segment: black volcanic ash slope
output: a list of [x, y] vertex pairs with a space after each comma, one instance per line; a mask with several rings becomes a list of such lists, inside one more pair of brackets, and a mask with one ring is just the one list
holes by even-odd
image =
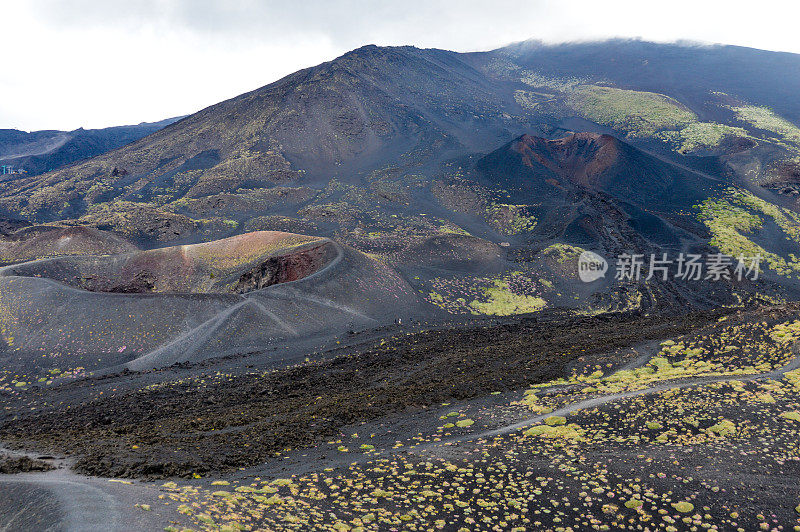
[[[800, 55], [727, 45], [706, 45], [686, 43], [666, 44], [623, 39], [604, 41], [546, 45], [533, 41], [522, 42], [488, 53], [491, 58], [507, 58], [520, 67], [552, 76], [602, 79], [614, 82], [621, 87], [670, 94], [699, 112], [711, 111], [705, 104], [711, 91], [722, 91], [768, 107], [794, 121], [800, 121], [800, 103], [796, 97], [800, 84]], [[481, 62], [487, 61], [487, 57], [479, 57]]]
[[[479, 157], [526, 132], [553, 139], [575, 130], [600, 131], [645, 119], [646, 138], [617, 130], [636, 146], [658, 144], [662, 153], [719, 174], [730, 171], [767, 173], [773, 162], [787, 160], [794, 137], [773, 132], [761, 139], [762, 130], [736, 117], [735, 106], [771, 106], [790, 121], [798, 111], [785, 94], [800, 91], [800, 82], [792, 69], [800, 62], [797, 56], [730, 47], [699, 47], [619, 41], [540, 47], [527, 43], [483, 53], [463, 54], [434, 49], [364, 46], [326, 63], [297, 72], [271, 84], [204, 109], [130, 145], [58, 171], [1, 184], [0, 215], [36, 222], [85, 218], [79, 222], [137, 237], [140, 232], [157, 241], [221, 238], [241, 229], [211, 228], [204, 233], [198, 226], [222, 203], [230, 206], [223, 215], [243, 225], [253, 217], [281, 216], [279, 229], [315, 232], [316, 222], [302, 214], [303, 207], [333, 203], [320, 192], [334, 179], [364, 189], [389, 176], [399, 188], [430, 182], [442, 174], [457, 175], [471, 165], [464, 158]], [[591, 96], [634, 100], [637, 115], [604, 121], [586, 110]], [[688, 144], [709, 137], [716, 143], [707, 155], [694, 161], [672, 152], [664, 136], [689, 135]], [[774, 94], [743, 78], [743, 70], [753, 67], [766, 87], [780, 80], [783, 88]], [[646, 120], [673, 111], [679, 121], [665, 129]], [[648, 166], [637, 175], [644, 178], [661, 172], [651, 160], [640, 160]], [[327, 237], [353, 228], [323, 227]], [[724, 126], [721, 140], [714, 141], [715, 127]], [[468, 228], [477, 237], [486, 231]], [[542, 79], [531, 83], [531, 74]]]
[[[353, 51], [333, 61], [298, 72], [262, 88], [209, 107], [128, 146], [64, 170], [6, 185], [2, 192], [7, 210], [30, 212], [35, 219], [44, 220], [81, 214], [92, 202], [118, 200], [149, 201], [155, 194], [166, 194], [173, 200], [186, 196], [200, 197], [225, 191], [268, 186], [316, 176], [327, 179], [341, 167], [370, 170], [403, 153], [417, 152], [421, 158], [434, 146], [437, 150], [457, 149], [459, 153], [483, 149], [511, 138], [509, 128], [519, 130], [508, 111], [518, 115], [520, 110], [504, 83], [492, 80], [462, 60], [458, 53], [409, 47], [387, 48], [368, 46]], [[64, 191], [68, 189], [72, 207], [63, 211]], [[96, 193], [98, 183], [103, 184], [103, 194]]]
[[[693, 206], [724, 189], [723, 184], [667, 163], [609, 135], [579, 133], [553, 140], [525, 135], [480, 159], [476, 166], [482, 183], [504, 186], [520, 203], [536, 203], [542, 220], [561, 220], [560, 232], [566, 232], [577, 223], [597, 233], [597, 239], [617, 226], [605, 216], [602, 221], [587, 225], [585, 217], [614, 209], [627, 227], [627, 232], [653, 239], [658, 244], [678, 243], [687, 233], [676, 226], [688, 229], [697, 239], [706, 232], [699, 223], [686, 213]], [[564, 218], [564, 208], [573, 215]]]
[[[554, 79], [552, 75], [581, 75], [583, 48], [574, 52], [572, 71], [554, 71], [545, 51], [509, 48], [479, 55], [401, 47], [366, 46], [251, 92], [210, 107], [123, 148], [56, 172], [0, 184], [0, 215], [36, 223], [58, 221], [111, 231], [145, 248], [218, 239], [256, 230], [281, 230], [330, 237], [402, 268], [421, 293], [438, 297], [437, 284], [456, 270], [472, 278], [460, 280], [471, 294], [450, 294], [470, 310], [475, 295], [487, 295], [485, 285], [510, 272], [529, 269], [529, 297], [543, 295], [540, 271], [533, 266], [541, 257], [577, 246], [610, 254], [708, 251], [713, 236], [696, 205], [719, 197], [743, 175], [730, 171], [727, 149], [734, 142], [737, 169], [765, 168], [760, 157], [770, 150], [782, 158], [791, 149], [794, 133], [778, 115], [763, 115], [789, 133], [758, 137], [758, 131], [741, 120], [722, 123], [683, 92], [687, 84], [665, 82], [664, 93], [643, 93], [635, 82], [640, 71], [605, 81], [600, 71], [585, 71], [581, 80]], [[729, 117], [736, 112], [758, 113], [765, 100], [739, 101], [747, 85], [733, 86], [730, 73], [709, 80], [732, 93], [718, 102], [710, 92], [707, 107]], [[776, 253], [783, 258], [796, 254], [793, 217], [786, 216], [785, 230], [766, 218], [756, 243], [766, 249], [786, 233]], [[711, 136], [723, 128], [708, 160], [696, 161], [671, 150], [664, 138], [682, 139], [682, 147]], [[586, 297], [558, 288], [551, 290], [549, 305], [572, 305]], [[647, 48], [656, 57], [695, 53], [680, 46]], [[589, 45], [608, 63], [607, 51], [620, 46], [614, 42]], [[769, 194], [752, 181], [741, 185], [771, 202]], [[558, 273], [574, 274], [574, 268], [561, 261]], [[675, 77], [686, 63], [683, 59], [670, 66]], [[687, 171], [693, 160], [709, 174]], [[792, 65], [789, 59], [776, 65], [776, 73]], [[531, 135], [497, 149], [525, 132]], [[747, 244], [751, 235], [734, 240]], [[593, 132], [570, 136], [573, 130]]]

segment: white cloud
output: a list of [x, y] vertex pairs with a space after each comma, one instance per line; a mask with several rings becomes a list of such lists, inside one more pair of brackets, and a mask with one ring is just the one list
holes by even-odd
[[514, 41], [535, 38], [555, 42], [622, 36], [661, 41], [688, 39], [735, 44], [800, 53], [795, 27], [800, 8], [793, 0], [752, 3], [676, 0], [666, 3], [625, 0], [609, 1], [497, 0], [493, 2], [466, 0], [457, 3], [434, 0], [397, 2], [350, 0], [276, 2], [271, 0], [72, 0], [32, 0], [28, 2], [4, 2], [0, 8], [2, 62], [0, 66], [0, 126], [27, 129], [93, 127], [150, 121], [187, 113], [263, 85], [293, 71], [327, 60], [362, 44], [410, 44], [463, 51], [495, 48]]

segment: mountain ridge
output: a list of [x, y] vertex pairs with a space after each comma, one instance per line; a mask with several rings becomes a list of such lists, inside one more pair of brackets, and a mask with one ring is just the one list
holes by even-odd
[[[7, 218], [25, 218], [34, 224], [81, 225], [113, 232], [145, 248], [195, 243], [258, 230], [300, 232], [334, 239], [400, 267], [435, 305], [441, 299], [464, 300], [458, 311], [472, 312], [471, 299], [455, 292], [441, 295], [448, 275], [486, 297], [489, 276], [467, 266], [473, 258], [495, 276], [517, 271], [531, 278], [531, 293], [548, 292], [551, 304], [574, 305], [573, 273], [552, 258], [565, 249], [570, 261], [584, 249], [600, 249], [616, 255], [629, 247], [646, 254], [665, 246], [673, 250], [767, 250], [781, 275], [794, 270], [796, 214], [800, 208], [788, 185], [771, 177], [800, 155], [800, 128], [759, 101], [744, 100], [740, 94], [705, 90], [717, 81], [727, 83], [729, 73], [709, 72], [706, 88], [691, 89], [693, 74], [682, 80], [674, 74], [697, 49], [614, 40], [606, 43], [531, 47], [519, 45], [488, 52], [462, 54], [443, 50], [367, 45], [244, 94], [206, 108], [126, 146], [56, 172], [1, 184], [0, 209]], [[708, 206], [728, 204], [734, 200], [760, 221], [725, 220]], [[642, 85], [640, 77], [660, 61], [665, 88]], [[542, 262], [554, 290], [545, 289], [528, 265]], [[690, 291], [666, 287], [679, 305], [694, 299]], [[624, 69], [608, 56], [624, 48]], [[616, 294], [602, 304], [626, 307]]]
[[0, 129], [0, 162], [13, 167], [17, 171], [22, 170], [29, 175], [39, 175], [108, 152], [144, 137], [182, 118], [177, 117], [154, 122], [142, 122], [138, 124], [95, 129], [79, 128], [71, 131], [45, 130], [28, 132], [14, 129]]

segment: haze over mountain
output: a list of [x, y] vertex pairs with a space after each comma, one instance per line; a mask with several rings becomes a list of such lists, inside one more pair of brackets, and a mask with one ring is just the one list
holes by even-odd
[[[501, 50], [518, 66], [547, 75], [558, 77], [587, 77], [607, 80], [621, 87], [667, 94], [677, 99], [698, 112], [702, 112], [710, 92], [720, 91], [732, 94], [744, 100], [770, 107], [777, 113], [795, 122], [800, 121], [800, 104], [791, 95], [800, 83], [800, 54], [766, 51], [747, 47], [689, 43], [668, 45], [638, 40], [615, 39], [600, 43], [590, 42], [547, 45], [534, 41], [527, 41], [511, 45]], [[713, 117], [715, 108], [704, 109]]]
[[[93, 157], [117, 148], [146, 136], [180, 119], [172, 118], [153, 123], [142, 123], [130, 126], [121, 126], [90, 130], [80, 129], [72, 131], [61, 131], [49, 130], [28, 132], [11, 129], [0, 130], [0, 164], [10, 166], [16, 171], [22, 170], [28, 175], [36, 175], [55, 170], [75, 162]], [[9, 179], [8, 174], [3, 179]]]

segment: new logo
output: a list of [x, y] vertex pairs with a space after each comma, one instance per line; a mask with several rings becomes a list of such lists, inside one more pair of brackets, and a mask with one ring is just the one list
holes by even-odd
[[585, 283], [589, 283], [604, 277], [608, 269], [608, 263], [603, 257], [591, 251], [583, 251], [578, 258], [578, 274], [580, 279]]

